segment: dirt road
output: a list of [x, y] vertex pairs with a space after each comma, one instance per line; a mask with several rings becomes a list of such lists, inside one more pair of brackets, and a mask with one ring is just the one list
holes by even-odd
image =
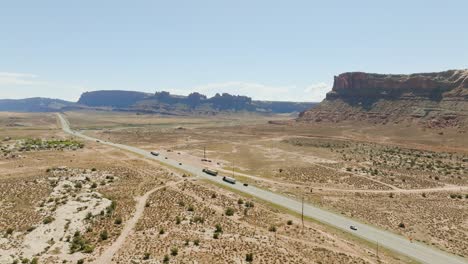
[[149, 191], [142, 196], [136, 198], [136, 203], [135, 212], [131, 219], [126, 222], [122, 231], [120, 235], [115, 242], [106, 249], [93, 263], [98, 264], [108, 263], [112, 263], [112, 260], [114, 256], [123, 245], [127, 237], [133, 233], [136, 225], [143, 214], [148, 197], [153, 193], [163, 188], [181, 183], [184, 180], [181, 180], [176, 182], [172, 182], [155, 188]]

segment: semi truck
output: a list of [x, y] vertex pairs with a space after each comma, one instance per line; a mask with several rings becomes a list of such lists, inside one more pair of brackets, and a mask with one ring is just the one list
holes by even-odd
[[224, 176], [223, 179], [223, 181], [233, 184], [237, 183], [236, 182], [236, 179], [230, 177]]
[[206, 168], [205, 167], [202, 171], [207, 174], [214, 176], [217, 176], [218, 175], [218, 171]]

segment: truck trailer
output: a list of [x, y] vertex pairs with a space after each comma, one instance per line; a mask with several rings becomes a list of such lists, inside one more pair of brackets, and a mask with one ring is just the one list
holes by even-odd
[[223, 181], [233, 184], [237, 183], [236, 182], [236, 179], [230, 177], [224, 176], [223, 179]]
[[217, 176], [218, 175], [218, 171], [206, 168], [205, 167], [202, 171], [207, 174], [214, 176]]

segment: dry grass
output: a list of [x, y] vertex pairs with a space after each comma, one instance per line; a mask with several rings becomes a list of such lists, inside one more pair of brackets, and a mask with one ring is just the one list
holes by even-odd
[[[218, 169], [235, 167], [237, 177], [268, 189], [295, 197], [303, 193], [308, 201], [318, 205], [391, 230], [457, 254], [467, 255], [467, 206], [464, 192], [432, 192], [423, 197], [421, 193], [407, 194], [399, 193], [398, 189], [443, 187], [448, 184], [463, 186], [467, 185], [466, 160], [467, 151], [460, 134], [447, 130], [443, 134], [406, 127], [354, 127], [343, 123], [338, 127], [296, 125], [288, 126], [267, 124], [265, 117], [242, 116], [190, 117], [163, 117], [154, 115], [72, 112], [67, 114], [72, 124], [99, 138], [152, 150], [173, 150], [173, 152], [162, 151], [166, 156], [179, 157], [186, 163], [200, 166], [209, 165]], [[189, 179], [184, 183], [161, 189], [152, 194], [134, 233], [129, 236], [115, 258], [119, 263], [142, 263], [161, 262], [167, 253], [173, 263], [185, 263], [196, 258], [200, 263], [215, 262], [243, 262], [247, 253], [253, 253], [255, 263], [329, 263], [333, 262], [350, 263], [376, 262], [374, 251], [365, 245], [354, 245], [346, 239], [323, 232], [324, 228], [311, 222], [306, 224], [305, 234], [300, 234], [299, 220], [268, 206], [257, 203], [245, 213], [247, 199], [225, 190]], [[82, 171], [96, 168], [96, 172], [108, 172], [117, 178], [112, 184], [98, 185], [95, 190], [116, 203], [112, 214], [94, 218], [83, 237], [95, 246], [95, 252], [82, 256], [91, 262], [115, 241], [135, 209], [135, 198], [181, 177], [176, 173], [163, 168], [157, 163], [145, 160], [135, 155], [92, 142], [86, 142], [83, 148], [34, 149], [27, 151], [12, 150], [15, 156], [0, 156], [0, 232], [5, 233], [9, 227], [23, 234], [28, 228], [41, 223], [43, 216], [36, 209], [53, 191], [48, 179], [47, 168], [64, 166]], [[24, 114], [0, 113], [0, 139], [11, 137], [8, 141], [1, 141], [2, 146], [10, 145], [28, 138], [75, 140], [59, 130], [53, 114]], [[214, 162], [202, 165], [203, 147], [207, 149], [208, 157]], [[224, 228], [217, 240], [213, 238], [216, 223]], [[385, 254], [380, 261], [386, 263], [399, 262]], [[108, 240], [102, 241], [99, 235], [104, 231], [108, 231]], [[233, 216], [225, 216], [226, 208], [233, 208]], [[178, 247], [178, 256], [171, 256], [172, 247]], [[241, 172], [258, 176], [253, 178], [241, 176]], [[276, 234], [268, 231], [272, 225], [277, 228]], [[400, 222], [406, 223], [404, 230], [397, 226]], [[145, 253], [149, 253], [149, 260], [143, 260]], [[244, 204], [238, 205], [239, 198], [244, 199]], [[292, 218], [293, 226], [285, 224]], [[395, 191], [392, 199], [388, 191]], [[120, 217], [123, 223], [115, 224]], [[181, 224], [175, 223], [178, 216]]]

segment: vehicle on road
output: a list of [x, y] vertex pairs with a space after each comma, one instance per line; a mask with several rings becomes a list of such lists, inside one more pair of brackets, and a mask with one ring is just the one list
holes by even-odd
[[247, 183], [242, 184], [247, 187], [249, 184]]
[[168, 157], [165, 157], [165, 159], [168, 159]]
[[100, 140], [96, 140], [97, 143], [100, 143]]
[[207, 174], [214, 176], [217, 176], [218, 175], [218, 171], [206, 168], [205, 167], [202, 171]]
[[357, 231], [357, 227], [356, 227], [352, 225], [350, 227], [351, 230]]
[[151, 151], [150, 153], [154, 156], [159, 156], [159, 153], [157, 152]]
[[179, 163], [179, 165], [182, 165], [182, 163]]
[[230, 177], [224, 176], [223, 179], [223, 181], [233, 184], [237, 183], [236, 182], [236, 179]]

